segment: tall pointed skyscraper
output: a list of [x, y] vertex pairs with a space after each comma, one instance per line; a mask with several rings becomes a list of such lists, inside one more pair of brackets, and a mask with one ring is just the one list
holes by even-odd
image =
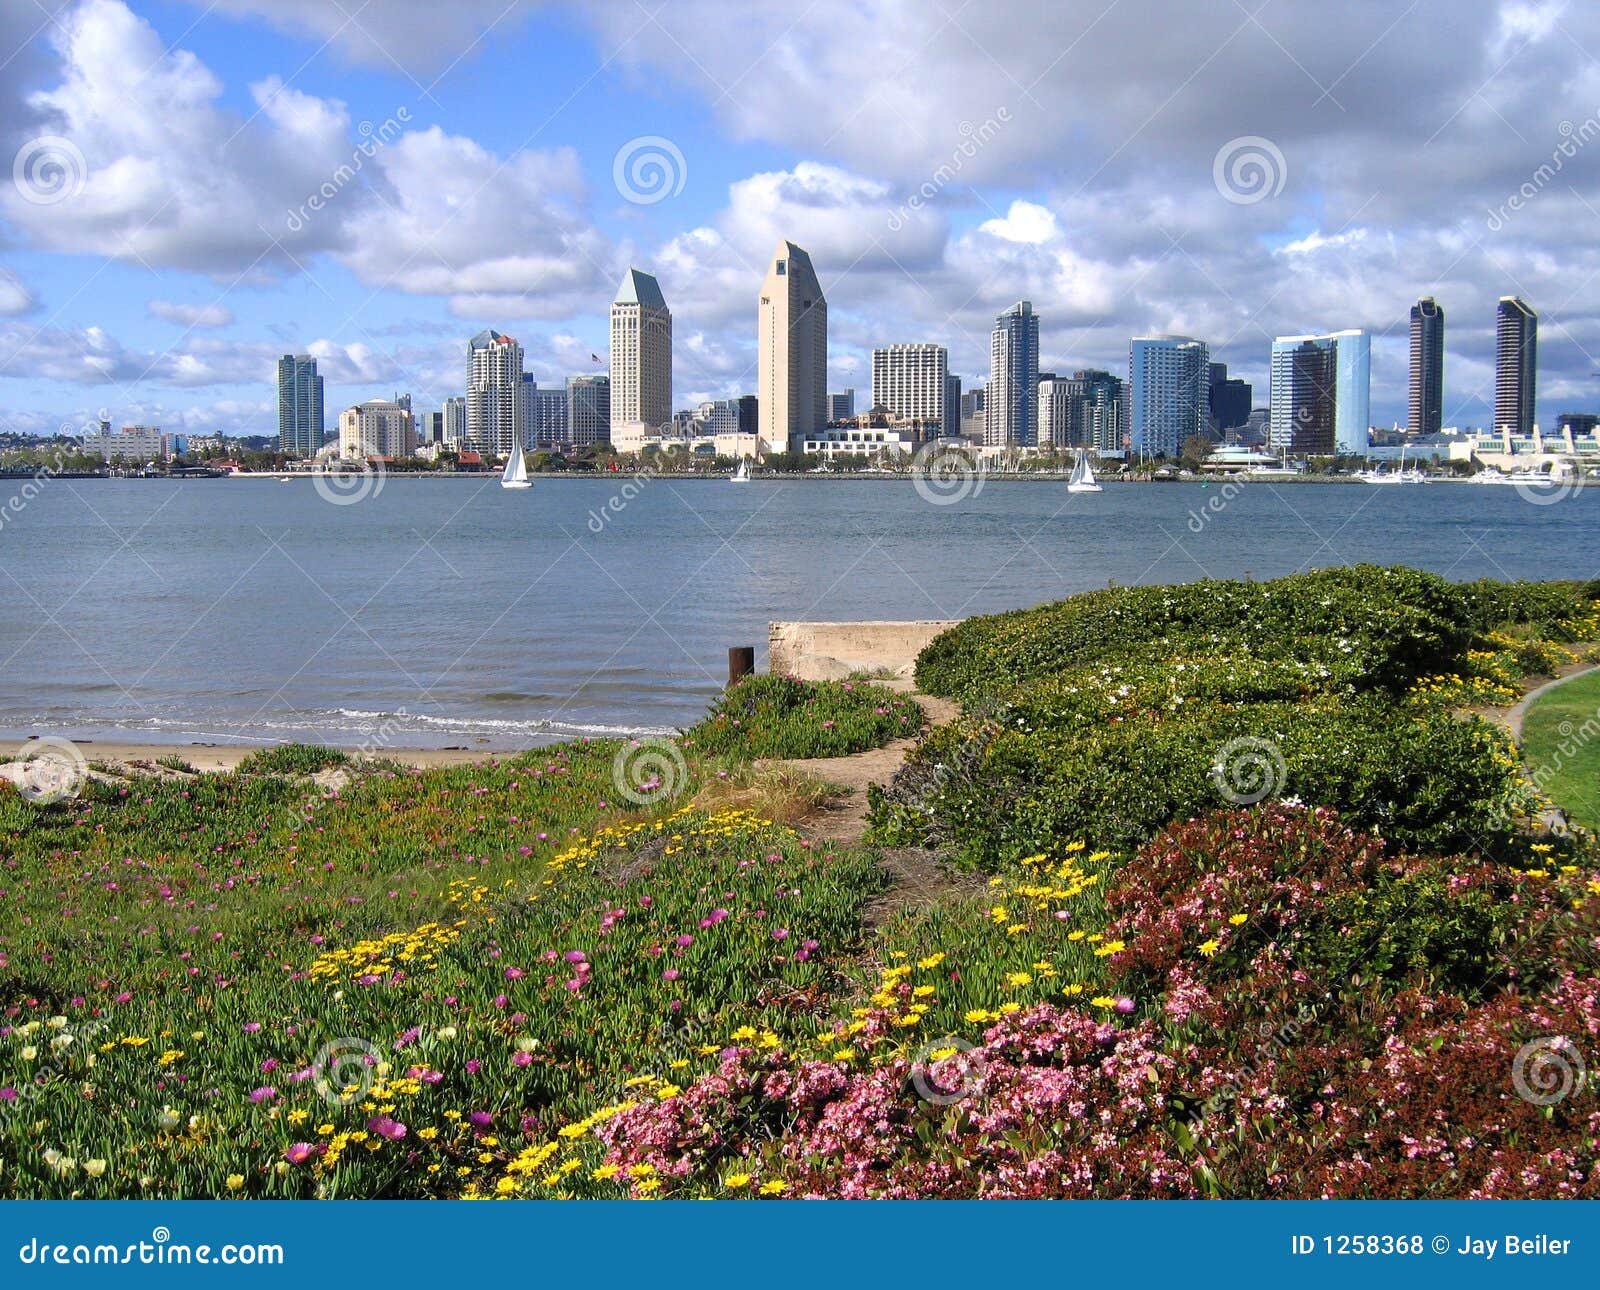
[[830, 416], [827, 392], [827, 305], [808, 254], [791, 242], [779, 241], [762, 285], [758, 308], [758, 414], [760, 446], [764, 452], [788, 452], [791, 443], [825, 427]]
[[282, 355], [278, 365], [279, 420], [278, 448], [280, 452], [297, 457], [314, 457], [321, 448], [324, 429], [324, 379], [318, 374], [316, 358], [306, 355]]
[[1537, 314], [1527, 303], [1514, 295], [1500, 298], [1497, 309], [1496, 359], [1496, 382], [1493, 429], [1497, 432], [1508, 430], [1515, 435], [1530, 436], [1535, 422], [1536, 374]]
[[1412, 435], [1437, 434], [1442, 427], [1442, 379], [1445, 315], [1432, 297], [1418, 299], [1410, 311], [1410, 379], [1408, 427]]
[[658, 431], [672, 420], [672, 318], [655, 277], [634, 268], [627, 269], [611, 308], [610, 351], [610, 425], [614, 429], [639, 422]]
[[523, 350], [515, 340], [487, 328], [470, 339], [468, 349], [465, 447], [484, 453], [505, 456], [525, 434], [526, 412], [525, 408], [526, 388], [523, 378]]
[[1022, 299], [998, 317], [991, 339], [991, 367], [986, 402], [985, 444], [992, 446], [1036, 446], [1038, 441], [1039, 321], [1029, 301]]

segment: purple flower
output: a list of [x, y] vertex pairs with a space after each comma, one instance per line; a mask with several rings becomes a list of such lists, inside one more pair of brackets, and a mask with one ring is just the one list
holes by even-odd
[[566, 962], [575, 964], [583, 962], [586, 958], [586, 952], [579, 950], [571, 950], [566, 952], [565, 957]]
[[317, 1153], [317, 1149], [311, 1144], [301, 1142], [294, 1144], [287, 1148], [284, 1154], [285, 1159], [288, 1163], [297, 1165], [303, 1163]]
[[0, 1101], [12, 1101], [16, 1100], [18, 1096], [18, 1090], [14, 1087], [8, 1086], [0, 1089]]
[[277, 1090], [271, 1086], [264, 1086], [254, 1089], [249, 1095], [249, 1100], [253, 1103], [259, 1104], [273, 1100], [278, 1096]]
[[369, 1132], [390, 1141], [399, 1141], [407, 1136], [407, 1126], [388, 1115], [379, 1115], [371, 1118], [366, 1122], [366, 1127]]

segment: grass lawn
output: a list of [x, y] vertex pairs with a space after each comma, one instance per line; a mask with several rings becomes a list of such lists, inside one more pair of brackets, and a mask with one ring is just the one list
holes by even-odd
[[1584, 674], [1552, 690], [1529, 707], [1523, 726], [1523, 757], [1536, 783], [1549, 798], [1566, 810], [1573, 821], [1592, 830], [1600, 830], [1600, 670]]

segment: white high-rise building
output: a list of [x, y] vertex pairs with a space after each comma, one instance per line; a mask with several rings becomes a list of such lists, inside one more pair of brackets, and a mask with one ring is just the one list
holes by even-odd
[[414, 456], [416, 451], [415, 421], [411, 408], [397, 401], [371, 400], [348, 408], [341, 414], [339, 425], [339, 455], [344, 458], [361, 459], [376, 457], [391, 459]]
[[1022, 299], [998, 317], [991, 338], [991, 366], [986, 401], [985, 444], [993, 446], [1035, 446], [1038, 442], [1038, 420], [1039, 321], [1029, 301]]
[[758, 360], [759, 442], [764, 452], [784, 452], [826, 427], [831, 409], [827, 393], [827, 305], [808, 254], [791, 242], [779, 241], [760, 291], [758, 310]]
[[610, 423], [613, 428], [638, 422], [658, 430], [671, 420], [672, 370], [672, 317], [654, 276], [629, 267], [612, 304], [610, 319]]
[[515, 340], [487, 328], [469, 340], [466, 405], [467, 423], [463, 447], [497, 456], [506, 456], [524, 434], [526, 425], [525, 386], [523, 379], [523, 350]]
[[926, 424], [934, 435], [944, 434], [948, 411], [948, 354], [945, 348], [931, 343], [911, 343], [873, 349], [872, 355], [872, 407], [883, 406], [890, 414]]
[[442, 443], [449, 448], [459, 448], [463, 443], [467, 432], [466, 399], [462, 395], [445, 398], [442, 411]]

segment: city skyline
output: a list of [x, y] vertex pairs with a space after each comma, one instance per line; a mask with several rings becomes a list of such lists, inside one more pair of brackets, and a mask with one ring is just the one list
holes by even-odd
[[[1583, 293], [1600, 255], [1572, 235], [1593, 203], [1595, 108], [1580, 99], [1575, 47], [1600, 28], [1596, 14], [1467, 4], [1442, 42], [1428, 3], [1400, 15], [1285, 13], [1212, 33], [1123, 4], [1090, 31], [1091, 17], [1001, 7], [977, 46], [957, 32], [932, 31], [905, 86], [880, 76], [849, 107], [829, 101], [844, 59], [896, 47], [893, 17], [866, 12], [847, 53], [818, 43], [829, 5], [796, 30], [807, 59], [763, 54], [798, 16], [774, 5], [745, 49], [730, 44], [712, 3], [670, 14], [630, 43], [613, 15], [534, 12], [514, 3], [490, 43], [425, 6], [381, 0], [345, 29], [315, 11], [233, 0], [222, 11], [117, 0], [43, 0], [52, 23], [0, 15], [0, 42], [17, 51], [0, 95], [0, 133], [26, 176], [38, 141], [63, 140], [64, 191], [11, 187], [0, 200], [0, 364], [3, 428], [40, 434], [115, 419], [188, 431], [273, 434], [277, 411], [262, 383], [285, 351], [318, 358], [331, 411], [400, 387], [431, 408], [457, 390], [460, 340], [487, 326], [516, 336], [541, 387], [593, 369], [609, 352], [604, 300], [630, 262], [648, 267], [677, 312], [674, 408], [753, 390], [757, 351], [747, 324], [748, 281], [780, 235], [809, 248], [833, 309], [827, 388], [867, 387], [873, 347], [911, 336], [945, 346], [951, 372], [986, 381], [992, 318], [1019, 297], [1039, 307], [1041, 367], [1120, 371], [1128, 336], [1188, 333], [1264, 395], [1273, 337], [1360, 328], [1372, 336], [1372, 420], [1409, 422], [1409, 308], [1433, 296], [1451, 316], [1443, 425], [1493, 424], [1496, 300], [1506, 294], [1537, 302], [1542, 321], [1539, 422], [1594, 405], [1600, 326]], [[1113, 103], [1098, 67], [1047, 76], [1060, 51], [1136, 32], [1150, 57], [1120, 71]], [[676, 46], [716, 52], [726, 85], [710, 86]], [[1425, 31], [1436, 45], [1422, 84], [1406, 54]], [[766, 78], [797, 111], [774, 112], [751, 89]], [[1235, 161], [1265, 166], [1264, 190], [1241, 187]], [[1192, 84], [1173, 72], [1202, 47], [1211, 55]]]

